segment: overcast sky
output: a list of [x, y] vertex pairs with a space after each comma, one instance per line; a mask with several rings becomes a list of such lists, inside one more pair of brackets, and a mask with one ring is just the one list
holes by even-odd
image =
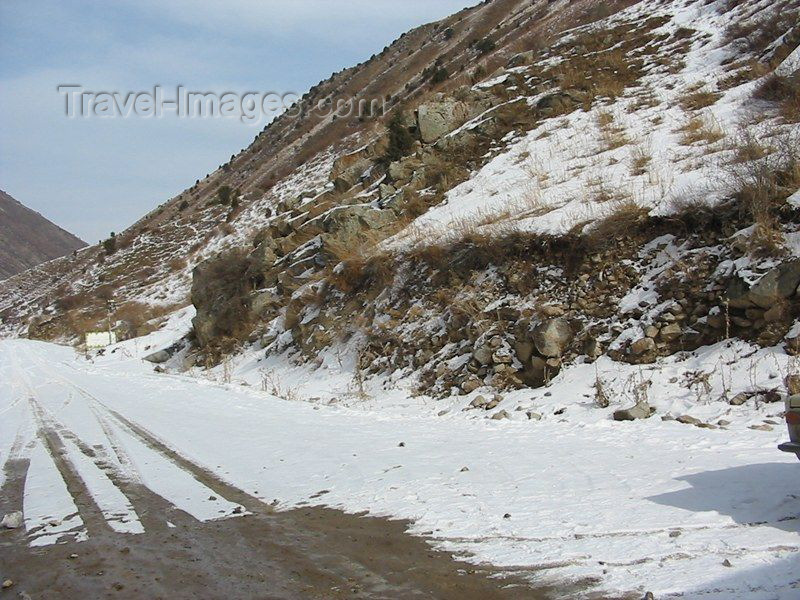
[[188, 119], [169, 114], [162, 118], [68, 118], [65, 113], [65, 96], [56, 90], [59, 84], [80, 84], [85, 90], [127, 93], [152, 89], [155, 84], [174, 90], [179, 84], [196, 91], [303, 92], [332, 73], [367, 59], [408, 29], [436, 20], [478, 2], [472, 0], [155, 0], [0, 0], [0, 189], [91, 243], [128, 226], [143, 214], [225, 162], [234, 153], [248, 145], [265, 123], [250, 126], [232, 118]]

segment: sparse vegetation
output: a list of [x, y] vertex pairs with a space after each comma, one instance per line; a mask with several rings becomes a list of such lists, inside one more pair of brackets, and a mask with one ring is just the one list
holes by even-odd
[[770, 76], [759, 88], [756, 93], [756, 97], [762, 99], [778, 103], [779, 105], [781, 114], [786, 121], [792, 123], [800, 122], [800, 75], [797, 74], [792, 77], [783, 77], [776, 75]]
[[233, 189], [227, 185], [222, 185], [217, 191], [217, 199], [218, 203], [227, 206], [231, 204], [231, 200], [233, 197]]
[[681, 99], [681, 104], [686, 111], [695, 111], [715, 104], [722, 96], [722, 94], [705, 90], [697, 90], [689, 93]]
[[691, 145], [702, 141], [708, 144], [712, 144], [724, 138], [725, 135], [718, 123], [710, 117], [692, 117], [680, 128], [681, 138], [681, 143], [685, 145]]
[[385, 161], [390, 162], [397, 161], [410, 153], [413, 147], [414, 139], [399, 113], [393, 117], [388, 126], [389, 140], [385, 156]]
[[115, 253], [117, 249], [117, 240], [115, 232], [111, 232], [109, 238], [103, 241], [103, 248], [106, 255], [111, 255]]

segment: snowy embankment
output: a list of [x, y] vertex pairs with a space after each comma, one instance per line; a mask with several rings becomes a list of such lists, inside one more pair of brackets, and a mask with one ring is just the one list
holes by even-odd
[[[435, 418], [443, 404], [399, 398], [402, 391], [387, 392], [396, 410], [383, 411], [280, 399], [254, 388], [150, 373], [150, 366], [135, 359], [131, 347], [91, 362], [67, 349], [32, 341], [0, 341], [0, 458], [31, 459], [24, 495], [25, 520], [32, 544], [54, 543], [59, 533], [42, 534], [42, 525], [70, 531], [77, 539], [92, 533], [75, 515], [75, 503], [37, 432], [51, 428], [67, 441], [68, 459], [110, 522], [123, 523], [114, 529], [134, 533], [142, 528], [125, 496], [80, 450], [82, 444], [113, 460], [113, 470], [138, 480], [176, 506], [203, 520], [240, 514], [238, 506], [214, 495], [179, 465], [134, 435], [136, 428], [242, 490], [281, 507], [320, 503], [344, 509], [414, 519], [413, 533], [427, 536], [438, 546], [505, 567], [523, 570], [539, 581], [589, 580], [594, 591], [653, 591], [657, 597], [752, 598], [790, 598], [797, 593], [800, 463], [774, 448], [786, 435], [780, 426], [771, 431], [749, 429], [747, 424], [779, 412], [777, 405], [746, 405], [732, 410], [729, 429], [705, 429], [656, 418], [618, 424], [581, 396], [587, 382], [578, 381], [580, 369], [564, 371], [564, 381], [549, 388], [552, 395], [526, 399], [542, 413], [542, 420], [490, 420], [456, 410]], [[667, 382], [682, 366], [664, 367], [665, 381], [653, 385], [657, 407], [670, 400], [678, 408], [689, 399], [666, 397], [678, 387]], [[321, 395], [341, 382], [341, 376], [319, 369], [314, 381]], [[293, 375], [274, 371], [274, 376], [287, 386]], [[190, 312], [170, 324], [177, 331]]]

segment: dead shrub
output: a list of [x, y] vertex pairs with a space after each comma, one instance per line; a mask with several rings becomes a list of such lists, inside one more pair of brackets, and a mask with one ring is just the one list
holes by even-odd
[[649, 213], [648, 209], [640, 206], [630, 199], [626, 199], [618, 202], [611, 213], [604, 218], [595, 222], [591, 229], [585, 233], [584, 238], [588, 248], [595, 252], [608, 246], [620, 239], [629, 236], [631, 232], [640, 227], [642, 223], [646, 221]]
[[695, 111], [715, 104], [722, 96], [722, 94], [715, 92], [699, 90], [689, 93], [680, 100], [682, 107], [687, 111]]
[[647, 168], [652, 159], [652, 154], [649, 147], [642, 145], [636, 145], [631, 151], [631, 172], [633, 176], [639, 176], [644, 174], [647, 172]]
[[198, 306], [211, 310], [215, 316], [213, 333], [217, 336], [238, 339], [250, 332], [249, 295], [252, 290], [252, 285], [247, 273], [250, 263], [247, 255], [242, 249], [234, 249], [207, 261], [200, 266], [192, 288], [192, 300]]
[[703, 141], [708, 144], [712, 144], [724, 138], [725, 135], [717, 122], [710, 118], [692, 117], [685, 125], [678, 130], [681, 134], [681, 144], [686, 145], [691, 145]]
[[784, 250], [781, 214], [788, 209], [785, 199], [800, 187], [800, 158], [794, 138], [777, 139], [778, 148], [774, 154], [765, 158], [731, 166], [729, 171], [731, 178], [730, 186], [734, 197], [739, 202], [740, 210], [753, 223], [753, 231], [750, 241], [750, 251], [755, 255], [770, 256], [782, 254]]
[[769, 76], [758, 89], [755, 94], [757, 98], [778, 103], [781, 115], [787, 122], [794, 123], [800, 122], [800, 75], [797, 74], [792, 77], [783, 77], [776, 75]]

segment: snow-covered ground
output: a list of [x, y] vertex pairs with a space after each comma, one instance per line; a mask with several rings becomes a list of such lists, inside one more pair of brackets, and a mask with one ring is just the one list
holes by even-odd
[[[528, 391], [528, 403], [542, 413], [542, 420], [476, 418], [476, 411], [452, 410], [437, 419], [443, 404], [407, 397], [401, 402], [402, 388], [385, 392], [395, 410], [378, 410], [379, 397], [355, 406], [281, 399], [253, 387], [220, 383], [171, 374], [159, 375], [136, 356], [169, 342], [192, 312], [186, 310], [153, 338], [122, 343], [115, 353], [90, 361], [68, 348], [23, 340], [0, 341], [0, 461], [30, 459], [24, 497], [25, 522], [31, 544], [53, 543], [68, 529], [73, 540], [92, 535], [92, 528], [83, 522], [46, 440], [53, 431], [65, 444], [68, 469], [83, 480], [103, 515], [121, 536], [143, 530], [134, 508], [114, 481], [135, 480], [199, 520], [235, 517], [242, 509], [213, 493], [160, 448], [167, 447], [234, 486], [279, 507], [321, 503], [345, 509], [413, 519], [412, 533], [428, 536], [435, 545], [508, 568], [529, 570], [538, 581], [590, 580], [594, 591], [653, 591], [657, 597], [748, 598], [796, 598], [800, 592], [800, 463], [774, 448], [786, 436], [782, 424], [771, 431], [753, 430], [746, 425], [779, 412], [778, 405], [728, 407], [728, 429], [704, 429], [658, 418], [618, 424], [584, 398], [579, 369], [544, 397]], [[342, 374], [320, 367], [314, 380], [320, 396], [341, 384]], [[273, 365], [273, 378], [283, 384], [300, 383], [299, 371]], [[671, 389], [666, 382], [654, 385], [655, 405], [663, 408]], [[691, 402], [688, 397], [671, 399], [679, 413]], [[664, 377], [677, 373], [681, 366], [664, 366]], [[724, 356], [722, 349], [711, 348], [705, 358]], [[716, 402], [701, 408], [711, 416]], [[568, 408], [556, 416], [550, 405]], [[301, 391], [312, 390], [310, 378]]]

